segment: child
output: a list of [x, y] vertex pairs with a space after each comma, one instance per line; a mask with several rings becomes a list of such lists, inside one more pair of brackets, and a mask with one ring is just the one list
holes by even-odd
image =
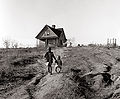
[[45, 57], [47, 61], [46, 65], [48, 66], [48, 71], [52, 76], [52, 68], [53, 58], [56, 62], [57, 61], [55, 57], [53, 51], [52, 53], [51, 48], [50, 46], [47, 53], [46, 51]]
[[57, 64], [57, 65], [55, 69], [55, 70], [58, 74], [61, 70], [62, 68], [62, 61], [59, 55], [56, 62]]

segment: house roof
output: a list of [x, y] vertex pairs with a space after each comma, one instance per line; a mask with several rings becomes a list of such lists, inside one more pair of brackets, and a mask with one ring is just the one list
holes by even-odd
[[45, 25], [45, 26], [39, 33], [36, 37], [38, 39], [40, 39], [44, 33], [42, 32], [45, 31], [49, 28], [59, 37], [62, 35], [63, 35], [63, 41], [66, 42], [67, 40], [65, 35], [64, 30], [63, 28], [56, 28], [58, 29], [48, 26], [50, 25]]
[[59, 38], [61, 34], [61, 31], [58, 29], [53, 28], [49, 26], [48, 26]]

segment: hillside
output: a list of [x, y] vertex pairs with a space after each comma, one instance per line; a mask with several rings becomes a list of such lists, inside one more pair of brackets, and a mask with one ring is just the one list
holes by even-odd
[[[119, 86], [120, 82], [119, 78], [120, 72], [120, 66], [119, 68], [120, 62], [120, 49], [117, 48], [113, 49], [109, 49], [101, 47], [73, 47], [69, 48], [64, 48], [54, 49], [55, 56], [61, 55], [63, 61], [63, 65], [62, 72], [58, 74], [54, 71], [53, 72], [53, 75], [49, 75], [47, 72], [47, 68], [45, 65], [45, 61], [43, 57], [43, 56], [45, 52], [44, 51], [38, 54], [34, 54], [35, 61], [24, 66], [23, 68], [28, 68], [25, 70], [30, 70], [30, 67], [32, 68], [31, 70], [35, 69], [34, 73], [29, 71], [29, 73], [24, 72], [19, 75], [20, 77], [16, 76], [18, 82], [20, 82], [21, 81], [20, 76], [23, 80], [23, 76], [28, 78], [28, 74], [32, 73], [33, 77], [32, 78], [30, 74], [31, 79], [26, 80], [22, 81], [22, 85], [21, 83], [17, 86], [7, 91], [4, 95], [2, 93], [1, 95], [1, 99], [52, 99], [119, 99], [119, 93], [120, 91]], [[90, 76], [97, 73], [103, 73], [107, 66], [109, 66], [113, 69], [108, 73], [111, 75], [111, 79], [115, 82], [110, 85], [105, 87], [105, 83], [101, 80], [103, 79], [102, 75]], [[24, 58], [13, 60], [14, 66], [20, 65], [19, 66], [23, 66], [21, 62]], [[30, 57], [25, 58], [31, 60], [30, 59]], [[54, 70], [54, 63], [53, 65], [53, 70]], [[76, 71], [80, 71], [77, 74]], [[32, 56], [31, 55], [33, 61], [33, 54]], [[20, 59], [20, 64], [19, 63], [18, 65], [19, 61]], [[3, 91], [0, 92], [3, 93]], [[32, 53], [34, 52], [33, 50]]]

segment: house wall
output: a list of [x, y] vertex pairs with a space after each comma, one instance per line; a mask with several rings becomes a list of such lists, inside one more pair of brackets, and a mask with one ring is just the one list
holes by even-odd
[[63, 41], [62, 40], [58, 38], [53, 38], [55, 39], [47, 39], [45, 43], [45, 45], [46, 47], [50, 45], [55, 46], [62, 47], [63, 45]]
[[56, 40], [56, 46], [60, 45], [59, 44], [58, 37]]
[[50, 44], [54, 44], [55, 45], [56, 44], [56, 40], [54, 39], [48, 39], [48, 43]]
[[53, 47], [58, 46], [58, 38], [53, 38], [55, 39], [48, 39], [48, 46], [55, 46]]
[[57, 46], [62, 47], [63, 46], [63, 42], [62, 39], [59, 38], [57, 44]]

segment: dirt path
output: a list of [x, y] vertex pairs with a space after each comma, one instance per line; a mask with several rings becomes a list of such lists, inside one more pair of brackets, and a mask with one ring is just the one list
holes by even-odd
[[37, 87], [37, 88], [41, 88], [37, 91], [36, 91], [34, 95], [35, 95], [35, 99], [43, 99], [46, 94], [50, 93], [56, 89], [61, 87], [60, 80], [62, 76], [62, 74], [54, 74], [52, 75], [48, 75], [44, 77]]
[[[48, 95], [46, 94], [50, 93], [55, 90], [60, 88], [62, 86], [61, 83], [61, 77], [64, 75], [61, 73], [57, 74], [54, 70], [55, 70], [54, 65], [53, 63], [53, 69], [52, 67], [53, 73], [53, 75], [47, 74], [49, 75], [47, 75], [42, 79], [41, 80], [39, 84], [37, 85], [37, 89], [38, 89], [35, 93], [34, 95], [35, 99], [43, 99], [45, 95]], [[61, 57], [64, 56], [64, 49], [57, 49], [53, 51], [55, 55], [56, 56], [60, 55]]]

